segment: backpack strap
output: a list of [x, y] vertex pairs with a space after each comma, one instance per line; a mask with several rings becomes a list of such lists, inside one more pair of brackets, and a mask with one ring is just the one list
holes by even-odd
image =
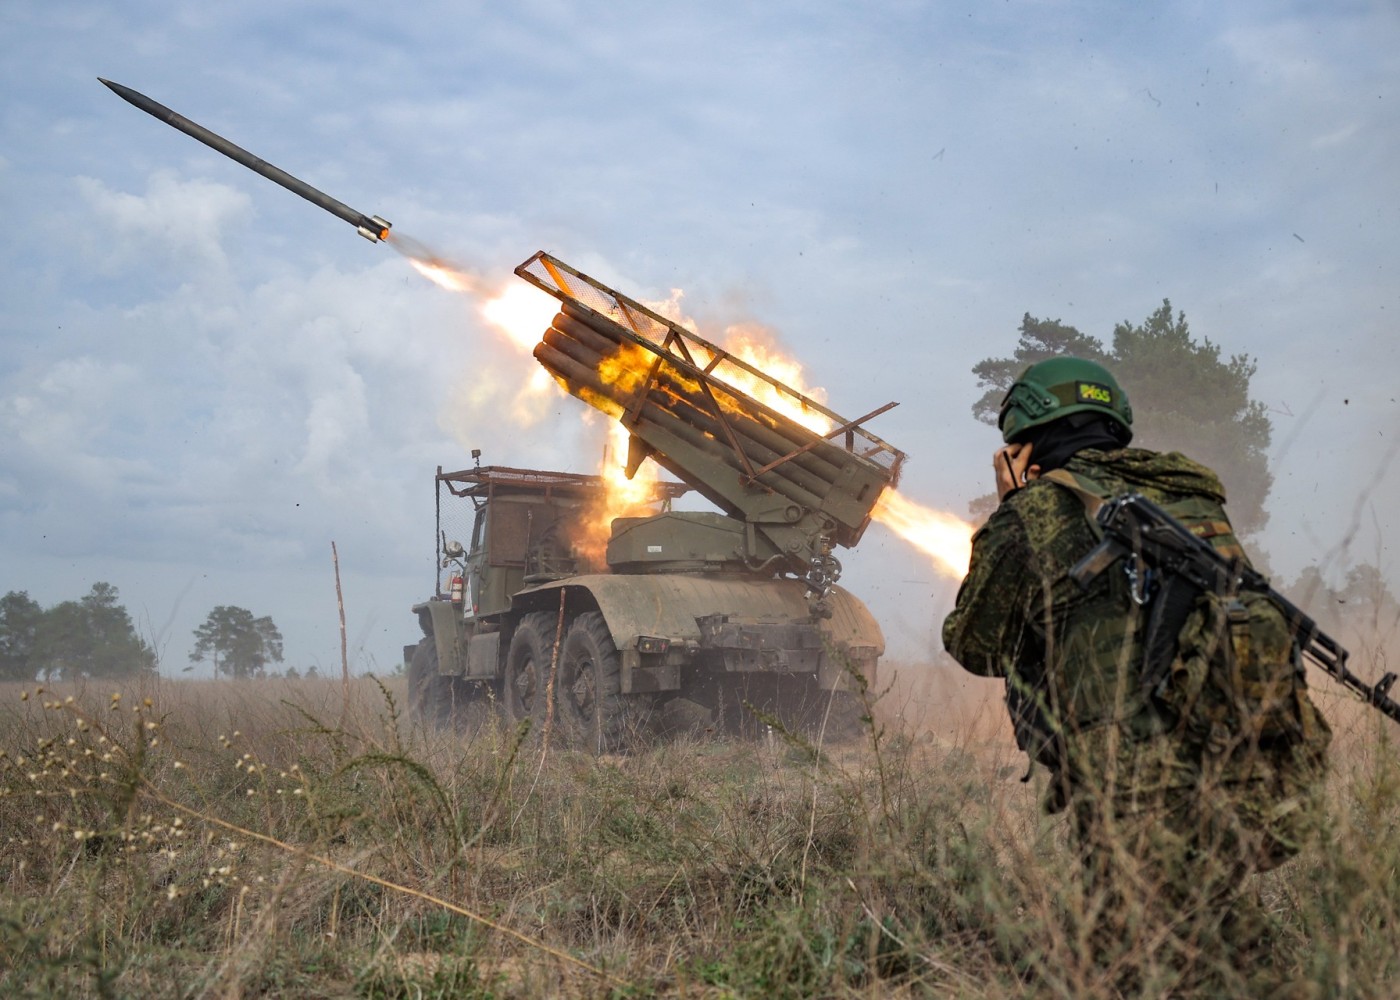
[[1097, 528], [1097, 514], [1107, 499], [1107, 494], [1100, 485], [1085, 477], [1078, 475], [1062, 467], [1041, 474], [1039, 478], [1048, 480], [1066, 488], [1076, 495], [1084, 504], [1091, 523]]

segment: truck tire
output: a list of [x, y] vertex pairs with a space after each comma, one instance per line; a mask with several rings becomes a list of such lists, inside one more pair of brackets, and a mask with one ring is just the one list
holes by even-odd
[[409, 718], [426, 726], [474, 736], [489, 724], [493, 715], [492, 706], [496, 701], [492, 684], [438, 673], [438, 653], [435, 639], [430, 634], [417, 645], [408, 667]]
[[581, 613], [571, 625], [560, 650], [557, 684], [558, 717], [567, 742], [575, 748], [595, 753], [618, 751], [633, 735], [640, 707], [634, 698], [623, 694], [621, 659], [603, 615], [599, 611]]
[[436, 683], [438, 679], [438, 659], [435, 639], [429, 635], [418, 643], [408, 666], [408, 705], [410, 719], [429, 725], [437, 725], [439, 709], [437, 703], [440, 685]]
[[535, 612], [524, 616], [517, 625], [508, 650], [503, 683], [503, 699], [507, 720], [513, 724], [529, 719], [536, 728], [542, 725], [545, 715], [547, 688], [556, 628], [556, 616], [547, 612]]
[[807, 729], [812, 737], [823, 736], [825, 740], [839, 742], [854, 740], [868, 730], [869, 725], [865, 720], [866, 706], [858, 696], [850, 692], [837, 690], [819, 693], [813, 703]]

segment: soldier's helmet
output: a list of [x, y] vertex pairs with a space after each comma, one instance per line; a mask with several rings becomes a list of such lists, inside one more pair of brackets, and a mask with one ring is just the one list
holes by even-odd
[[1104, 416], [1121, 427], [1124, 445], [1132, 438], [1132, 411], [1126, 394], [1109, 371], [1098, 363], [1086, 359], [1064, 356], [1041, 361], [1028, 367], [1018, 378], [1000, 405], [998, 424], [1007, 443], [1012, 443], [1023, 437], [1027, 431], [1076, 413], [1094, 413]]

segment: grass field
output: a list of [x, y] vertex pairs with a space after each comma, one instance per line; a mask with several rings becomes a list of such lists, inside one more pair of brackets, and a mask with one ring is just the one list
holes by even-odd
[[[495, 727], [468, 738], [420, 731], [406, 719], [400, 682], [261, 681], [238, 683], [158, 680], [143, 688], [0, 688], [0, 993], [6, 996], [286, 997], [781, 996], [1108, 997], [1118, 995], [1118, 971], [1088, 948], [1089, 909], [1061, 818], [1044, 817], [989, 689], [949, 669], [904, 664], [863, 740], [818, 752], [775, 735], [756, 743], [686, 739], [603, 759], [570, 753]], [[1271, 926], [1266, 952], [1238, 962], [1207, 947], [1184, 973], [1180, 950], [1150, 926], [1123, 944], [1144, 995], [1192, 994], [1192, 980], [1241, 996], [1395, 996], [1400, 985], [1400, 768], [1390, 723], [1318, 682], [1319, 700], [1337, 729], [1327, 835], [1284, 869], [1255, 878]]]

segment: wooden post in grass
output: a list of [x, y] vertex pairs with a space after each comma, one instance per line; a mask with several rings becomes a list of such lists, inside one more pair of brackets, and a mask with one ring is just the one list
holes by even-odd
[[349, 680], [346, 623], [336, 544], [332, 539], [331, 544], [339, 619], [342, 670], [343, 704], [342, 718], [341, 723], [343, 728], [347, 720], [350, 707], [350, 687]]

